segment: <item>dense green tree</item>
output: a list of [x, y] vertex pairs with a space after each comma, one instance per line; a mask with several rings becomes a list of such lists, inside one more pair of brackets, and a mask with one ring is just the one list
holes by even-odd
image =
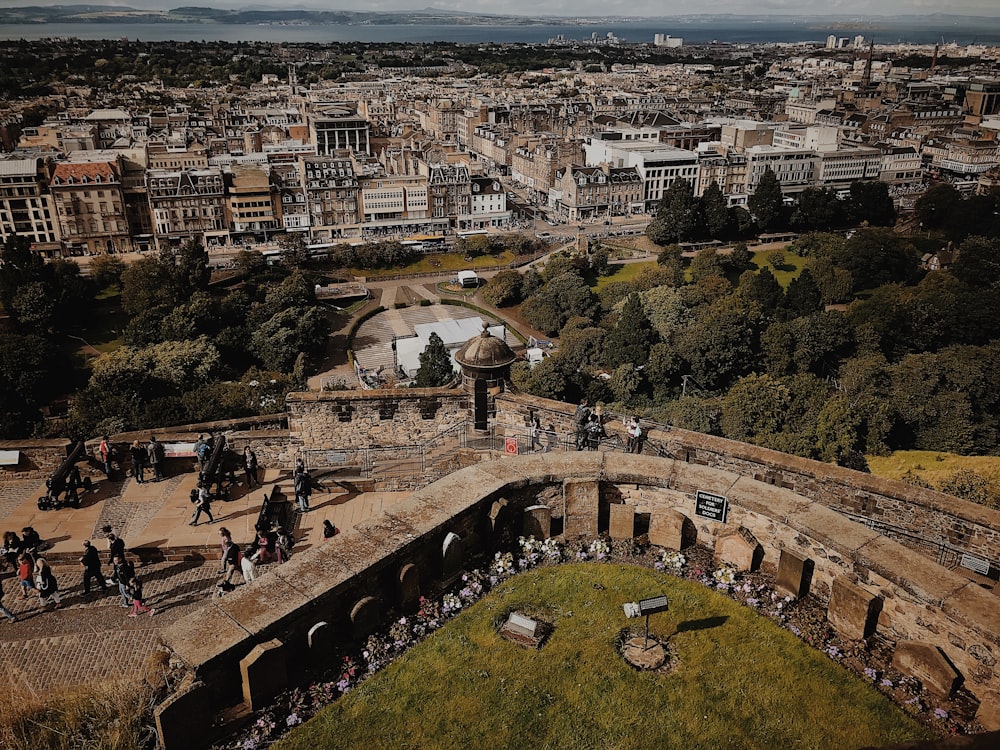
[[289, 307], [275, 313], [252, 333], [252, 351], [266, 369], [289, 372], [300, 352], [310, 355], [316, 354], [324, 348], [328, 327], [326, 321], [319, 309], [315, 307]]
[[584, 280], [574, 271], [562, 273], [548, 281], [544, 287], [522, 305], [521, 313], [531, 326], [553, 336], [572, 316], [580, 316], [592, 320], [598, 309], [597, 299]]
[[689, 271], [691, 281], [695, 283], [704, 278], [716, 276], [721, 277], [725, 276], [725, 268], [723, 257], [719, 255], [715, 248], [710, 247], [698, 251], [691, 260]]
[[58, 381], [56, 373], [63, 365], [53, 346], [42, 336], [8, 333], [0, 336], [0, 439], [27, 438], [42, 419], [40, 408], [50, 396], [55, 395], [54, 386]]
[[129, 316], [136, 316], [146, 310], [171, 305], [176, 301], [173, 295], [173, 283], [170, 270], [156, 258], [147, 256], [132, 262], [122, 274], [122, 292], [121, 297], [122, 307]]
[[825, 305], [843, 303], [851, 299], [853, 284], [853, 277], [849, 271], [835, 267], [832, 260], [828, 257], [808, 257], [805, 264], [805, 270], [809, 271], [820, 292], [821, 302]]
[[699, 200], [694, 196], [692, 184], [681, 178], [674, 180], [664, 193], [655, 217], [647, 227], [647, 236], [657, 245], [666, 245], [673, 242], [683, 242], [698, 238], [704, 234], [704, 224], [701, 216]]
[[970, 237], [961, 244], [958, 255], [950, 269], [951, 274], [968, 285], [979, 288], [995, 286], [1000, 284], [1000, 238]]
[[866, 223], [871, 226], [893, 226], [896, 221], [896, 210], [886, 182], [876, 181], [856, 181], [851, 184], [848, 202], [848, 211], [851, 221], [856, 224]]
[[797, 317], [813, 313], [821, 308], [822, 300], [820, 291], [809, 269], [805, 268], [798, 277], [791, 279], [785, 293], [784, 304], [791, 317]]
[[569, 374], [584, 370], [589, 370], [598, 366], [603, 362], [604, 342], [607, 334], [606, 329], [589, 325], [589, 320], [574, 317], [567, 321], [560, 334], [560, 345], [554, 359], [563, 372]]
[[522, 276], [517, 270], [502, 270], [489, 279], [482, 291], [483, 298], [487, 303], [496, 307], [506, 307], [518, 304], [522, 301]]
[[738, 276], [744, 272], [750, 270], [755, 270], [757, 266], [753, 261], [753, 255], [744, 242], [740, 242], [735, 245], [730, 253], [723, 258], [724, 265], [727, 272]]
[[726, 198], [718, 184], [713, 180], [706, 188], [700, 198], [700, 212], [704, 219], [708, 237], [715, 239], [727, 239], [731, 232], [731, 216], [728, 210]]
[[954, 186], [949, 183], [939, 183], [932, 186], [917, 199], [914, 206], [915, 213], [923, 228], [929, 230], [949, 230], [955, 228], [955, 217], [964, 215], [962, 196]]
[[660, 339], [665, 341], [673, 338], [675, 334], [683, 330], [693, 318], [691, 311], [685, 304], [682, 294], [678, 289], [666, 286], [659, 286], [641, 293], [642, 302], [648, 318], [654, 330]]
[[969, 469], [961, 469], [949, 475], [940, 485], [938, 489], [951, 495], [996, 509], [1000, 509], [1000, 494], [983, 475]]
[[796, 205], [791, 215], [791, 224], [797, 231], [804, 232], [820, 230], [827, 230], [843, 225], [845, 221], [841, 203], [832, 190], [815, 187], [808, 187], [798, 195]]
[[748, 208], [762, 232], [772, 232], [780, 230], [784, 223], [784, 211], [783, 196], [779, 180], [771, 169], [767, 168], [761, 176], [760, 180], [754, 192], [748, 199]]
[[756, 362], [755, 345], [758, 335], [759, 311], [749, 310], [734, 303], [728, 299], [723, 299], [711, 305], [705, 315], [691, 326], [685, 335], [676, 343], [688, 365], [691, 373], [702, 388], [710, 390], [723, 389], [738, 377], [752, 371]]
[[120, 289], [123, 275], [127, 266], [118, 256], [105, 254], [93, 257], [90, 261], [90, 275], [98, 289], [103, 289], [109, 287], [115, 287]]
[[778, 379], [768, 375], [751, 374], [736, 381], [722, 400], [722, 405], [720, 426], [725, 436], [737, 440], [749, 442], [756, 442], [779, 433], [784, 425], [784, 418], [793, 399], [787, 386]]
[[22, 330], [43, 334], [49, 331], [54, 319], [56, 311], [56, 305], [53, 291], [50, 285], [42, 281], [31, 281], [22, 285], [14, 295], [7, 308], [9, 313], [17, 322]]
[[0, 248], [0, 303], [9, 311], [13, 300], [19, 289], [29, 283], [43, 281], [45, 276], [45, 264], [41, 256], [31, 250], [31, 241], [22, 235], [12, 234], [7, 236]]
[[666, 404], [658, 410], [661, 420], [680, 428], [712, 435], [721, 435], [719, 424], [721, 413], [721, 406], [718, 399], [686, 395]]
[[793, 320], [790, 325], [795, 342], [793, 357], [798, 372], [811, 372], [821, 377], [834, 374], [841, 359], [850, 353], [853, 342], [852, 334], [843, 313], [838, 311], [819, 311], [810, 315]]
[[614, 326], [609, 330], [604, 342], [603, 361], [608, 368], [614, 369], [627, 362], [636, 367], [645, 365], [648, 359], [650, 349], [656, 342], [656, 333], [645, 311], [639, 294], [634, 293], [625, 300], [617, 316]]
[[636, 409], [646, 402], [644, 395], [647, 387], [642, 371], [637, 369], [631, 362], [625, 362], [614, 369], [608, 382], [608, 386], [616, 403], [620, 404], [623, 410], [632, 411]]
[[435, 387], [442, 386], [451, 381], [454, 376], [454, 371], [450, 353], [438, 334], [432, 332], [424, 349], [419, 356], [420, 365], [415, 378], [415, 386], [420, 387]]
[[745, 271], [740, 278], [737, 293], [740, 298], [746, 301], [756, 303], [764, 314], [769, 317], [774, 316], [784, 302], [785, 292], [768, 267], [764, 267], [757, 271]]
[[522, 391], [539, 397], [560, 400], [566, 398], [567, 381], [555, 357], [547, 357], [532, 367], [524, 361], [514, 363], [511, 370], [511, 379], [516, 388]]

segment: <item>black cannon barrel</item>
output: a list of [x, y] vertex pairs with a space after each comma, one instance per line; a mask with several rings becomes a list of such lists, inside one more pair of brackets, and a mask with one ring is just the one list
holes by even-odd
[[212, 451], [202, 470], [202, 478], [208, 484], [220, 481], [223, 461], [227, 447], [226, 436], [220, 435], [215, 438], [213, 444]]
[[65, 481], [73, 467], [80, 459], [85, 449], [84, 441], [78, 441], [70, 450], [70, 452], [57, 469], [51, 476], [49, 480], [50, 486], [54, 486], [61, 482]]

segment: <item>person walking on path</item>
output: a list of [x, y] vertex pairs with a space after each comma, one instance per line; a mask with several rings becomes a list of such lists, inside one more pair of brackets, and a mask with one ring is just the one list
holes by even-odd
[[162, 468], [162, 463], [165, 453], [163, 446], [157, 440], [155, 436], [151, 436], [147, 449], [148, 461], [152, 469], [153, 475], [153, 481], [158, 482], [163, 479]]
[[138, 483], [143, 483], [145, 467], [148, 459], [148, 451], [140, 444], [139, 440], [135, 440], [129, 450], [129, 452], [133, 468], [133, 475]]
[[249, 444], [245, 448], [243, 457], [245, 474], [248, 489], [254, 486], [260, 486], [260, 482], [258, 476], [258, 460], [256, 454]]
[[582, 450], [586, 447], [587, 441], [587, 425], [590, 419], [592, 413], [589, 407], [586, 398], [578, 406], [574, 414], [575, 434], [575, 445], [577, 450]]
[[248, 545], [244, 550], [240, 561], [241, 573], [244, 579], [245, 583], [249, 584], [255, 580], [256, 576], [256, 567], [253, 558], [255, 551], [252, 545]]
[[113, 533], [108, 533], [107, 536], [109, 547], [108, 564], [114, 564], [115, 556], [120, 556], [124, 558], [126, 549], [125, 542]]
[[112, 471], [111, 461], [113, 454], [113, 450], [108, 436], [104, 435], [101, 440], [98, 449], [101, 461], [106, 477], [110, 480]]
[[54, 602], [54, 608], [58, 609], [61, 605], [57, 581], [51, 570], [47, 562], [44, 558], [39, 558], [35, 564], [36, 586], [38, 590], [40, 603], [45, 607]]
[[312, 481], [308, 470], [303, 469], [295, 474], [293, 481], [295, 494], [301, 512], [304, 513], [310, 510], [309, 502], [312, 489]]
[[200, 517], [203, 512], [208, 516], [210, 524], [216, 522], [211, 512], [211, 495], [207, 487], [204, 483], [199, 483], [198, 488], [198, 501], [194, 515], [189, 525], [196, 526]]
[[133, 618], [137, 616], [141, 613], [147, 613], [151, 618], [155, 613], [155, 609], [145, 605], [145, 601], [142, 582], [137, 576], [133, 576], [129, 583], [128, 588], [132, 601], [133, 611], [126, 616]]
[[5, 607], [2, 602], [3, 595], [2, 580], [0, 578], [0, 614], [3, 614], [11, 623], [17, 622], [17, 618], [15, 614]]
[[103, 592], [107, 587], [101, 567], [101, 562], [97, 549], [93, 546], [89, 540], [84, 540], [84, 553], [80, 560], [81, 564], [84, 568], [83, 579], [83, 583], [84, 595], [90, 595], [90, 584], [91, 578], [96, 578], [100, 588]]
[[112, 581], [118, 585], [119, 591], [122, 597], [121, 607], [130, 607], [133, 603], [133, 597], [131, 593], [131, 582], [135, 575], [134, 565], [125, 559], [124, 553], [118, 553], [113, 560], [113, 567]]
[[33, 579], [34, 562], [31, 556], [26, 553], [22, 553], [18, 559], [18, 576], [20, 585], [22, 589], [22, 599], [29, 599], [28, 590], [37, 591]]
[[236, 572], [241, 570], [240, 561], [240, 549], [232, 540], [231, 533], [226, 527], [222, 527], [219, 531], [222, 548], [221, 564], [219, 573], [223, 576], [218, 585], [219, 587], [232, 586], [232, 577]]

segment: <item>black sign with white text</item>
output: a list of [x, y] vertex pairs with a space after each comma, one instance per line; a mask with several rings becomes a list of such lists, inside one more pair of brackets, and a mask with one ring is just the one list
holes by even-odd
[[696, 503], [695, 508], [695, 515], [725, 524], [728, 514], [728, 502], [726, 497], [698, 490], [695, 496]]

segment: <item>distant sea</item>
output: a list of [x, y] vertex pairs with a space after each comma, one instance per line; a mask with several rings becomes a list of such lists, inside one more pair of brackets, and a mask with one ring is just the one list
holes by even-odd
[[76, 37], [82, 39], [137, 39], [145, 41], [200, 41], [345, 42], [423, 42], [440, 41], [460, 43], [505, 42], [541, 43], [560, 35], [568, 39], [584, 40], [612, 34], [629, 42], [651, 43], [655, 34], [661, 33], [683, 38], [685, 43], [706, 43], [714, 41], [729, 43], [824, 42], [830, 33], [852, 40], [857, 33], [881, 43], [905, 42], [923, 44], [942, 42], [1000, 44], [1000, 21], [999, 17], [995, 22], [977, 26], [969, 23], [941, 21], [888, 23], [883, 19], [876, 23], [785, 22], [768, 20], [740, 25], [731, 22], [665, 23], [644, 22], [576, 25], [564, 24], [530, 26], [526, 25], [242, 25], [210, 23], [74, 23], [19, 25], [0, 26], [0, 39], [39, 39], [49, 37]]

